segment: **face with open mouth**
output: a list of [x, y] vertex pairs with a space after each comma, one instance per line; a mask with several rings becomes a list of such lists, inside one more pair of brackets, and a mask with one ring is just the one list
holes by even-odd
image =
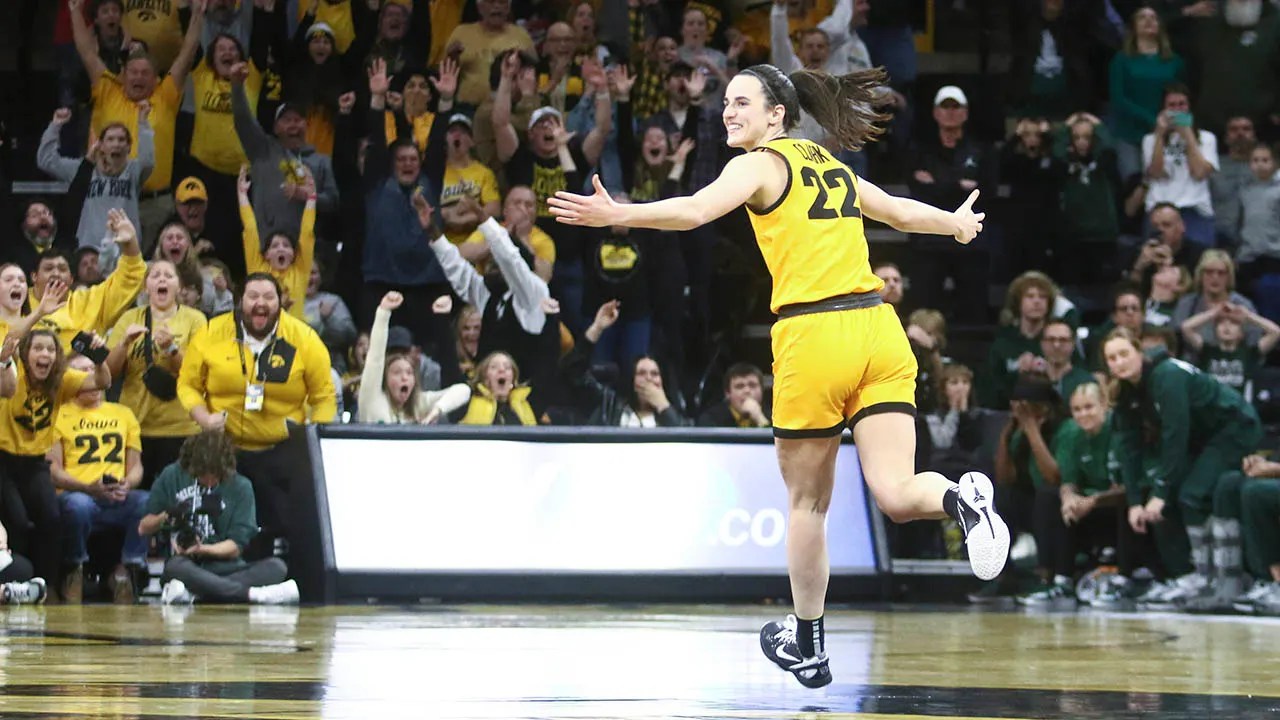
[[192, 246], [189, 232], [182, 225], [174, 223], [167, 226], [162, 230], [159, 240], [159, 257], [177, 265], [185, 260]]
[[56, 223], [52, 212], [48, 206], [43, 203], [36, 202], [30, 205], [25, 215], [23, 227], [26, 234], [34, 238], [46, 239], [52, 236], [56, 230]]
[[281, 303], [275, 284], [264, 278], [246, 283], [241, 305], [242, 318], [248, 332], [257, 338], [264, 339], [273, 331], [279, 318]]
[[243, 55], [236, 41], [229, 37], [223, 36], [215, 39], [212, 50], [214, 70], [219, 77], [225, 79], [230, 79], [232, 65], [243, 61]]
[[28, 371], [32, 379], [42, 382], [48, 378], [57, 362], [58, 356], [57, 339], [49, 334], [31, 335], [29, 348], [25, 360]]
[[122, 170], [128, 159], [131, 144], [128, 131], [122, 126], [114, 125], [105, 130], [100, 140], [100, 145], [105, 169], [113, 173], [117, 173]]
[[265, 257], [273, 270], [282, 271], [291, 266], [295, 258], [295, 254], [292, 243], [288, 237], [281, 235], [276, 235], [271, 240], [266, 252]]
[[167, 260], [157, 260], [152, 262], [146, 277], [146, 288], [151, 306], [158, 310], [168, 310], [177, 302], [180, 282], [175, 266]]
[[650, 166], [656, 166], [662, 164], [667, 158], [668, 146], [666, 133], [661, 127], [652, 126], [645, 131], [642, 143], [643, 160]]
[[397, 408], [403, 408], [409, 400], [416, 385], [416, 379], [410, 359], [402, 354], [392, 358], [387, 365], [384, 380], [384, 388], [393, 406]]
[[486, 387], [496, 400], [503, 401], [508, 399], [516, 381], [514, 363], [510, 356], [502, 353], [497, 353], [489, 359], [485, 367], [482, 379]]
[[8, 264], [0, 267], [0, 307], [11, 314], [19, 314], [26, 303], [28, 291], [25, 274], [17, 265]]

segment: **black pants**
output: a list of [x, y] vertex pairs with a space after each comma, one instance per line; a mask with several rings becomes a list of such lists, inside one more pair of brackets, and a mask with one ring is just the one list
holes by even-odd
[[142, 453], [143, 475], [139, 488], [150, 491], [156, 477], [167, 467], [178, 460], [180, 450], [187, 437], [160, 437], [143, 435], [142, 440]]
[[21, 456], [0, 452], [0, 497], [3, 503], [3, 522], [9, 533], [11, 548], [31, 558], [35, 574], [51, 582], [57, 580], [61, 553], [61, 536], [59, 506], [50, 476], [48, 463], [43, 456]]
[[[358, 318], [359, 328], [372, 328], [374, 316], [383, 296], [388, 292], [393, 291], [401, 293], [404, 298], [404, 304], [395, 314], [394, 324], [405, 326], [412, 334], [415, 343], [424, 349], [425, 353], [431, 356], [434, 345], [434, 335], [432, 331], [432, 303], [442, 295], [452, 294], [451, 286], [447, 282], [435, 283], [423, 286], [405, 286], [376, 282], [366, 282], [362, 288], [360, 306]], [[482, 313], [485, 308], [478, 308]]]
[[2, 571], [0, 571], [0, 583], [17, 582], [25, 582], [32, 579], [35, 576], [32, 564], [29, 560], [21, 555], [14, 553], [12, 556], [12, 562]]
[[1076, 555], [1099, 547], [1115, 547], [1123, 570], [1133, 570], [1129, 537], [1122, 527], [1126, 520], [1122, 506], [1098, 507], [1072, 525], [1066, 525], [1062, 518], [1059, 488], [1055, 486], [1044, 486], [1036, 490], [1033, 524], [1038, 554], [1038, 565], [1057, 575], [1074, 576]]
[[245, 550], [245, 559], [250, 560], [273, 557], [275, 538], [291, 539], [291, 521], [292, 505], [290, 501], [293, 476], [297, 469], [290, 468], [287, 455], [282, 446], [276, 446], [265, 450], [253, 451], [242, 450], [237, 453], [237, 471], [251, 481], [254, 489], [256, 509], [260, 532]]
[[234, 208], [238, 207], [237, 186], [237, 175], [227, 175], [207, 167], [192, 157], [187, 157], [184, 161], [186, 173], [197, 177], [204, 182], [207, 190], [209, 210], [206, 214], [204, 235], [214, 243], [217, 258], [226, 264], [237, 284], [242, 284], [246, 269], [242, 240], [242, 225], [239, 213]]
[[186, 556], [175, 556], [166, 561], [162, 578], [164, 582], [174, 579], [181, 580], [192, 594], [200, 601], [247, 603], [249, 588], [278, 584], [285, 581], [287, 574], [286, 564], [278, 558], [269, 558], [250, 563], [246, 566], [229, 574], [221, 575], [208, 570]]

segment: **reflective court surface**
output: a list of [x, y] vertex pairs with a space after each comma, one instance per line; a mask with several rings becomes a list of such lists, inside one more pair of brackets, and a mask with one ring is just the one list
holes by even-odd
[[1170, 615], [984, 613], [952, 608], [937, 611], [833, 609], [826, 620], [835, 683], [819, 691], [806, 690], [763, 658], [758, 647], [758, 627], [779, 613], [765, 606], [469, 606], [284, 608], [266, 607], [0, 607], [0, 718], [648, 718], [1139, 718], [1280, 718], [1280, 675], [1273, 660], [1280, 641], [1280, 622], [1267, 619]]

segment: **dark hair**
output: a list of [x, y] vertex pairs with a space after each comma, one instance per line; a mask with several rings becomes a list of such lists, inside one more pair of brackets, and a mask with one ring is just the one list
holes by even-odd
[[740, 73], [751, 75], [761, 82], [766, 100], [771, 105], [782, 105], [784, 109], [784, 129], [789, 131], [797, 126], [802, 108], [845, 149], [856, 150], [883, 133], [884, 129], [879, 124], [887, 121], [890, 117], [874, 109], [878, 92], [887, 82], [887, 75], [882, 68], [867, 69], [837, 76], [820, 71], [803, 70], [787, 75], [774, 65], [760, 64], [749, 67]]
[[729, 391], [732, 380], [740, 377], [753, 376], [763, 385], [764, 381], [762, 370], [749, 363], [735, 363], [726, 370], [723, 383], [725, 392]]
[[[56, 398], [67, 366], [67, 358], [61, 342], [56, 332], [47, 328], [38, 328], [30, 331], [19, 343], [18, 354], [22, 364], [22, 371], [26, 373], [28, 387], [39, 390], [52, 400]], [[45, 380], [39, 383], [34, 381], [29, 364], [29, 354], [35, 337], [47, 337], [52, 339], [55, 349], [55, 359]]]
[[1110, 296], [1110, 303], [1113, 310], [1119, 298], [1129, 295], [1134, 295], [1138, 297], [1140, 301], [1144, 300], [1145, 296], [1140, 286], [1129, 281], [1121, 281], [1113, 286]]
[[1166, 84], [1163, 89], [1161, 98], [1163, 102], [1169, 95], [1179, 94], [1191, 99], [1191, 92], [1188, 85], [1179, 81], [1174, 81]]
[[871, 263], [873, 273], [877, 270], [883, 268], [891, 268], [901, 274], [901, 269], [896, 263], [889, 261], [880, 261]]
[[244, 46], [237, 37], [225, 32], [220, 32], [213, 37], [206, 47], [206, 64], [210, 69], [214, 69], [215, 57], [214, 47], [220, 39], [227, 39], [233, 42], [239, 53], [241, 63], [250, 60], [246, 54]]
[[277, 237], [282, 237], [286, 239], [295, 253], [300, 252], [300, 247], [298, 239], [294, 235], [281, 231], [270, 234], [267, 244], [269, 248], [272, 241]]
[[179, 468], [196, 479], [205, 475], [213, 475], [222, 480], [232, 476], [236, 468], [236, 450], [231, 438], [221, 429], [203, 431], [186, 439], [180, 449], [178, 459]]
[[117, 5], [123, 13], [124, 7], [123, 0], [97, 0], [93, 4], [93, 10], [92, 15], [95, 19], [100, 9], [107, 5]]
[[72, 264], [72, 258], [64, 251], [55, 247], [50, 247], [39, 254], [33, 271], [38, 271], [41, 264], [46, 260], [60, 259], [66, 262], [70, 267]]
[[264, 272], [255, 272], [247, 275], [242, 286], [240, 300], [243, 296], [243, 292], [251, 282], [264, 281], [271, 283], [275, 289], [279, 298], [284, 299], [284, 291], [278, 280], [271, 274]]
[[491, 90], [496, 91], [500, 81], [502, 73], [502, 65], [505, 60], [511, 53], [515, 53], [519, 55], [521, 59], [521, 71], [527, 68], [537, 68], [538, 61], [536, 56], [527, 51], [516, 49], [510, 49], [495, 56], [491, 64], [489, 72], [489, 86]]
[[120, 122], [111, 122], [103, 127], [98, 135], [99, 139], [103, 138], [110, 131], [114, 129], [118, 129], [124, 132], [127, 141], [131, 146], [133, 143], [132, 133], [126, 125]]

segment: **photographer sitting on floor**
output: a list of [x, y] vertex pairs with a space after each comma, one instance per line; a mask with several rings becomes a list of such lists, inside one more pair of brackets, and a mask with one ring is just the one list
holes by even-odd
[[177, 462], [167, 467], [157, 476], [149, 498], [146, 515], [139, 524], [139, 533], [150, 536], [163, 528], [171, 530], [173, 556], [164, 564], [162, 600], [163, 604], [186, 604], [198, 599], [210, 602], [272, 604], [297, 603], [299, 596], [295, 581], [287, 579], [286, 563], [275, 557], [248, 564], [241, 555], [258, 530], [253, 489], [248, 479], [236, 473], [235, 445], [222, 430], [206, 430], [185, 440]]

